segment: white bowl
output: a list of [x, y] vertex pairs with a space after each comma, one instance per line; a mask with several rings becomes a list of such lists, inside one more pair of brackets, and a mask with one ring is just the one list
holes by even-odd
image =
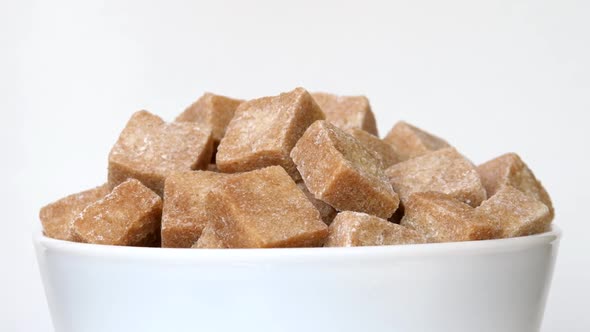
[[469, 242], [395, 246], [344, 248], [244, 249], [174, 249], [119, 247], [75, 243], [51, 239], [39, 234], [34, 235], [34, 242], [54, 326], [56, 332], [149, 332], [153, 331], [188, 332], [235, 332], [239, 331], [276, 332], [347, 332], [424, 331], [475, 332], [530, 332], [539, 330], [558, 248], [560, 233], [555, 227], [551, 232], [520, 238]]

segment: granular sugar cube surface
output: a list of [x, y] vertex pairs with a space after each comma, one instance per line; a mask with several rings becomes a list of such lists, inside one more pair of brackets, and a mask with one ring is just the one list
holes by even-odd
[[383, 140], [394, 148], [396, 154], [401, 162], [410, 159], [426, 154], [430, 152], [446, 148], [451, 146], [447, 142], [440, 138], [418, 128], [403, 121], [400, 121], [395, 125]]
[[426, 237], [429, 242], [451, 242], [477, 240], [491, 239], [496, 238], [500, 233], [498, 226], [486, 216], [481, 214], [477, 214], [474, 208], [448, 195], [436, 192], [424, 192], [411, 195], [409, 199], [405, 204], [405, 214], [400, 224], [415, 230]]
[[397, 245], [404, 244], [426, 243], [426, 238], [417, 232], [409, 228], [395, 224], [380, 218], [362, 213], [346, 211], [338, 214], [329, 228], [329, 235], [325, 245], [327, 247], [342, 247], [365, 246]]
[[192, 248], [205, 249], [223, 249], [227, 248], [223, 241], [217, 234], [212, 226], [208, 226], [203, 230], [202, 234], [196, 242], [192, 246]]
[[478, 205], [488, 197], [474, 165], [453, 148], [446, 148], [396, 164], [387, 169], [386, 173], [394, 189], [400, 196], [401, 201], [405, 205], [411, 194], [419, 192], [435, 191], [447, 194], [474, 207]]
[[231, 248], [306, 247], [322, 246], [327, 236], [327, 226], [321, 219], [319, 213], [309, 201], [281, 166], [272, 166], [263, 169], [236, 174], [226, 179], [219, 189], [213, 191], [208, 197], [214, 231], [227, 246]]
[[320, 92], [311, 94], [326, 115], [326, 120], [338, 127], [344, 130], [356, 128], [366, 131], [378, 137], [378, 131], [375, 117], [371, 109], [369, 101], [365, 96], [339, 96]]
[[155, 193], [135, 179], [129, 179], [116, 187], [108, 195], [85, 208], [73, 222], [73, 240], [79, 242], [99, 244], [130, 246], [158, 246], [160, 237], [160, 224], [162, 208], [162, 199]]
[[297, 182], [297, 185], [300, 189], [319, 212], [322, 219], [328, 226], [337, 214], [337, 211], [331, 206], [325, 202], [316, 198], [307, 188], [304, 182]]
[[296, 181], [300, 178], [296, 168], [289, 155], [291, 150], [310, 124], [317, 120], [324, 119], [324, 114], [308, 92], [302, 88], [298, 88], [290, 92], [283, 93], [278, 96], [259, 98], [242, 103], [236, 111], [218, 148], [216, 159], [217, 166], [220, 171], [229, 173], [249, 171], [273, 165], [282, 166]]
[[160, 118], [146, 111], [139, 111], [132, 116], [113, 147], [109, 155], [109, 183], [112, 188], [130, 178], [137, 179], [160, 195], [162, 195], [165, 178], [170, 174], [177, 171], [186, 171], [200, 169], [206, 169], [210, 161], [213, 150], [213, 142], [210, 129], [203, 129], [194, 123], [183, 122], [175, 123], [166, 123]]
[[554, 217], [554, 210], [552, 202], [549, 195], [540, 182], [536, 178], [534, 174], [517, 154], [513, 153], [508, 153], [487, 162], [477, 167], [478, 172], [489, 197], [492, 197], [499, 189], [505, 185], [509, 185], [533, 197], [542, 202], [549, 208], [551, 219]]
[[72, 240], [71, 230], [75, 217], [81, 212], [90, 204], [102, 198], [108, 194], [110, 190], [109, 185], [105, 184], [104, 185], [67, 196], [42, 208], [39, 215], [43, 228], [43, 233], [49, 237], [62, 240]]
[[485, 201], [476, 209], [477, 213], [487, 216], [491, 220], [498, 225], [501, 230], [500, 238], [524, 236], [541, 233], [549, 229], [551, 221], [551, 215], [548, 207], [540, 201], [531, 196], [524, 193], [519, 190], [508, 185], [499, 188], [492, 197]]
[[162, 216], [162, 224], [161, 233], [162, 247], [166, 247], [187, 248], [192, 246], [197, 240], [210, 219], [206, 203], [206, 198], [210, 191], [220, 186], [222, 180], [229, 175], [205, 171], [175, 172], [166, 179], [164, 191], [164, 202]]
[[216, 145], [218, 144], [225, 134], [226, 128], [233, 117], [236, 108], [244, 101], [210, 93], [206, 93], [192, 104], [182, 113], [177, 117], [175, 121], [180, 122], [195, 122], [202, 125], [207, 128], [211, 128], [213, 139]]
[[389, 218], [397, 208], [399, 204], [399, 198], [392, 188], [385, 175], [380, 162], [358, 140], [326, 121], [317, 121], [307, 130], [290, 154], [293, 159], [308, 189], [316, 198], [328, 203], [339, 211], [352, 211], [363, 212], [383, 218]]
[[361, 129], [354, 128], [352, 129], [348, 129], [346, 132], [357, 139], [366, 149], [374, 154], [376, 158], [380, 160], [382, 164], [384, 169], [385, 169], [399, 162], [400, 161], [397, 155], [392, 146], [386, 143], [377, 137]]

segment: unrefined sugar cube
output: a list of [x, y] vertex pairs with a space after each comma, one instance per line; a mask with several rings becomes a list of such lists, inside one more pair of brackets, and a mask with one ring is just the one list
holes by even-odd
[[338, 214], [329, 228], [329, 235], [325, 245], [327, 247], [342, 247], [365, 246], [398, 245], [403, 244], [426, 243], [426, 238], [417, 232], [409, 228], [395, 224], [383, 219], [363, 213], [355, 212], [345, 211]]
[[363, 212], [383, 218], [389, 218], [397, 208], [399, 204], [399, 198], [392, 188], [385, 175], [380, 162], [356, 139], [327, 121], [318, 121], [309, 127], [292, 151], [291, 155], [307, 187], [314, 197], [327, 203], [340, 211], [352, 211]]
[[491, 239], [496, 238], [500, 235], [500, 230], [498, 226], [485, 215], [476, 213], [474, 208], [464, 203], [457, 200], [453, 197], [442, 193], [434, 192], [413, 193], [405, 204], [405, 214], [400, 224], [415, 230], [426, 237], [429, 242], [451, 242], [477, 240]]
[[182, 113], [177, 117], [175, 121], [182, 122], [195, 122], [202, 125], [207, 128], [211, 128], [214, 144], [217, 145], [225, 134], [226, 128], [233, 117], [236, 108], [244, 101], [210, 93], [206, 93], [192, 104]]
[[49, 237], [62, 240], [72, 240], [72, 236], [71, 231], [74, 219], [81, 212], [90, 204], [102, 198], [108, 194], [110, 190], [109, 185], [105, 184], [104, 185], [70, 195], [48, 205], [44, 207], [40, 210], [40, 218], [43, 228], [43, 233]]
[[325, 202], [316, 198], [307, 188], [304, 182], [297, 182], [297, 185], [299, 188], [305, 195], [308, 199], [320, 213], [322, 219], [328, 226], [332, 221], [338, 212], [331, 206]]
[[212, 227], [223, 243], [230, 248], [306, 247], [313, 247], [322, 246], [328, 233], [327, 226], [322, 220], [319, 213], [309, 201], [282, 167], [278, 166], [271, 166], [263, 169], [236, 174], [228, 177], [218, 189], [211, 192], [208, 198]]
[[400, 121], [394, 126], [384, 139], [384, 141], [393, 147], [400, 161], [403, 161], [426, 154], [430, 152], [446, 148], [451, 146], [447, 142], [440, 138], [418, 128], [403, 121]]
[[405, 205], [412, 193], [431, 191], [445, 193], [476, 208], [486, 197], [486, 193], [475, 167], [472, 163], [453, 148], [446, 148], [393, 165], [385, 171], [390, 180], [394, 190], [400, 195], [401, 202]]
[[514, 153], [508, 153], [487, 162], [477, 167], [478, 172], [489, 197], [492, 197], [503, 185], [509, 185], [533, 197], [542, 202], [549, 208], [551, 219], [554, 217], [554, 208], [550, 197], [540, 181], [538, 181], [533, 173], [518, 155]]
[[386, 143], [377, 137], [363, 130], [355, 128], [345, 131], [357, 139], [365, 148], [371, 152], [380, 160], [382, 164], [384, 169], [389, 167], [399, 162], [400, 161], [395, 151], [392, 146]]
[[487, 216], [491, 220], [498, 225], [501, 231], [500, 237], [505, 238], [523, 236], [545, 232], [549, 228], [552, 218], [548, 207], [540, 201], [509, 185], [504, 185], [496, 191], [492, 197], [485, 201], [476, 209], [477, 213]]
[[174, 173], [167, 178], [165, 183], [161, 233], [162, 247], [190, 248], [196, 241], [211, 218], [206, 205], [206, 198], [210, 191], [220, 186], [222, 180], [229, 175], [225, 174], [205, 171], [191, 171]]
[[185, 122], [171, 123], [165, 123], [161, 118], [146, 111], [139, 111], [132, 116], [113, 147], [109, 155], [109, 183], [112, 188], [130, 178], [135, 178], [160, 195], [162, 195], [165, 178], [172, 173], [178, 171], [186, 171], [207, 168], [213, 151], [213, 142], [210, 129], [202, 129], [198, 124]]
[[162, 209], [162, 200], [159, 196], [136, 179], [129, 179], [116, 187], [105, 197], [87, 206], [75, 219], [73, 223], [73, 240], [78, 242], [113, 245], [130, 246], [158, 246], [160, 238], [160, 225]]
[[273, 165], [280, 165], [296, 180], [300, 178], [296, 168], [289, 155], [291, 150], [304, 132], [314, 121], [324, 119], [324, 114], [308, 92], [302, 88], [298, 88], [290, 92], [271, 97], [266, 97], [248, 101], [241, 104], [236, 111], [218, 148], [216, 159], [217, 166], [220, 171], [229, 173], [249, 171]]
[[369, 101], [365, 96], [339, 96], [320, 92], [311, 94], [326, 115], [326, 120], [338, 127], [344, 130], [356, 128], [366, 131], [378, 137], [378, 131], [375, 117], [371, 109]]

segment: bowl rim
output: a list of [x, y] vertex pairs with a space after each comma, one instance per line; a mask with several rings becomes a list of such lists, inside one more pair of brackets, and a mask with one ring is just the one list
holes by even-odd
[[77, 256], [90, 256], [94, 257], [175, 261], [186, 260], [223, 262], [232, 261], [248, 262], [276, 260], [283, 261], [291, 261], [301, 259], [310, 260], [341, 259], [350, 260], [350, 256], [360, 256], [364, 259], [388, 257], [422, 257], [458, 255], [477, 255], [481, 254], [519, 251], [558, 243], [562, 236], [562, 230], [553, 224], [549, 231], [533, 235], [512, 238], [472, 241], [418, 244], [358, 247], [288, 248], [224, 249], [155, 248], [118, 246], [81, 243], [55, 239], [47, 237], [39, 230], [33, 233], [33, 244], [40, 251], [48, 251]]

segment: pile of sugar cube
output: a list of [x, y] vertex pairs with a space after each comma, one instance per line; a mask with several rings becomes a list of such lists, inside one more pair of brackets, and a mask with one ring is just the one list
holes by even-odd
[[379, 139], [375, 117], [365, 96], [340, 96], [324, 93], [310, 93], [301, 87], [292, 91], [273, 96], [244, 101], [207, 92], [170, 123], [146, 111], [134, 112], [108, 156], [108, 181], [101, 186], [68, 196], [41, 208], [40, 216], [45, 236], [61, 240], [109, 245], [187, 248], [253, 248], [373, 246], [480, 240], [515, 237], [541, 233], [549, 229], [554, 213], [550, 197], [533, 173], [516, 153], [507, 153], [477, 167], [443, 139], [402, 121], [396, 123], [383, 139]]

